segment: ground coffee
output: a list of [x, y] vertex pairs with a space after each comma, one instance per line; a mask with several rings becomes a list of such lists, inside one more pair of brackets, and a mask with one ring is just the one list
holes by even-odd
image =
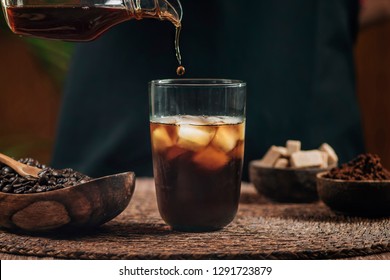
[[0, 164], [0, 191], [7, 193], [22, 194], [37, 193], [60, 189], [84, 183], [93, 179], [70, 168], [66, 169], [58, 170], [48, 167], [31, 158], [19, 159], [19, 161], [28, 165], [37, 167], [43, 169], [39, 174], [39, 178], [29, 179], [21, 176], [8, 166]]
[[382, 166], [379, 156], [374, 154], [362, 154], [348, 163], [344, 164], [339, 168], [334, 168], [327, 174], [324, 177], [332, 179], [350, 180], [354, 181], [373, 180], [381, 181], [384, 180], [390, 180], [390, 172]]

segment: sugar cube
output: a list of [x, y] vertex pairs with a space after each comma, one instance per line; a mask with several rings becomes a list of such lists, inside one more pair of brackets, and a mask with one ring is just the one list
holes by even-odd
[[324, 152], [328, 154], [328, 165], [337, 165], [338, 161], [338, 157], [334, 150], [329, 144], [325, 143], [323, 143], [319, 149]]
[[323, 163], [323, 157], [321, 152], [317, 150], [311, 150], [307, 151], [300, 151], [296, 152], [291, 155], [291, 165], [294, 167], [299, 168], [320, 167]]
[[294, 153], [297, 152], [301, 150], [301, 143], [300, 141], [292, 140], [288, 140], [286, 144], [287, 151], [287, 155], [290, 156]]
[[262, 165], [266, 167], [273, 167], [276, 162], [282, 155], [280, 149], [276, 146], [271, 146], [270, 148], [265, 155], [262, 160]]
[[284, 158], [281, 158], [277, 160], [274, 166], [276, 168], [284, 168], [288, 167], [289, 163], [288, 159]]

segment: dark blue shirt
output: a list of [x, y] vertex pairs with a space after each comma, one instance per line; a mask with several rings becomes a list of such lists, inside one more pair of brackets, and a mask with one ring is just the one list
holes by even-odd
[[[251, 160], [261, 158], [270, 145], [284, 145], [287, 139], [301, 140], [304, 149], [318, 148], [324, 141], [333, 146], [343, 162], [351, 159], [363, 150], [363, 145], [360, 118], [355, 90], [353, 48], [357, 27], [358, 0], [269, 0], [263, 1], [187, 0], [183, 2], [184, 14], [181, 46], [184, 64], [187, 70], [187, 77], [243, 79], [248, 85], [246, 144], [244, 178], [247, 179], [247, 163]], [[79, 44], [76, 49], [64, 92], [63, 105], [52, 165], [57, 168], [72, 167], [91, 176], [99, 176], [132, 170], [139, 176], [152, 176], [152, 168], [148, 115], [148, 82], [153, 79], [174, 78], [177, 63], [174, 52], [174, 28], [171, 23], [154, 20], [134, 20], [115, 26], [95, 42]]]

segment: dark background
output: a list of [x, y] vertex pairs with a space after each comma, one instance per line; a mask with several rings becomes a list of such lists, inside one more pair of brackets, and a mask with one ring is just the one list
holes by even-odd
[[[63, 44], [55, 45], [55, 50], [61, 57], [55, 59], [54, 71], [49, 56], [54, 54], [50, 44], [39, 40], [33, 41], [24, 39], [12, 34], [5, 25], [1, 14], [0, 19], [0, 138], [0, 151], [18, 158], [25, 156], [33, 157], [45, 163], [50, 162], [61, 98], [62, 84], [61, 75], [65, 74], [67, 61], [71, 52], [71, 45]], [[356, 51], [357, 92], [362, 114], [366, 146], [368, 152], [380, 154], [386, 167], [390, 168], [390, 112], [388, 108], [390, 101], [390, 21], [383, 21], [360, 30], [358, 37]]]

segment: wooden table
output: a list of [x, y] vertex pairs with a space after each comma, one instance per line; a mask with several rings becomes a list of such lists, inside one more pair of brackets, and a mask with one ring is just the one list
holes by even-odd
[[137, 182], [135, 192], [129, 207], [119, 216], [94, 232], [39, 236], [14, 233], [0, 230], [0, 259], [5, 260], [36, 259], [185, 259], [316, 259], [355, 259], [390, 260], [390, 219], [370, 220], [337, 216], [321, 203], [303, 204], [275, 204], [258, 195], [252, 185], [243, 183], [239, 210], [235, 220], [227, 227], [221, 231], [209, 233], [183, 233], [171, 231], [160, 218], [157, 208], [153, 180], [148, 178], [139, 178]]

